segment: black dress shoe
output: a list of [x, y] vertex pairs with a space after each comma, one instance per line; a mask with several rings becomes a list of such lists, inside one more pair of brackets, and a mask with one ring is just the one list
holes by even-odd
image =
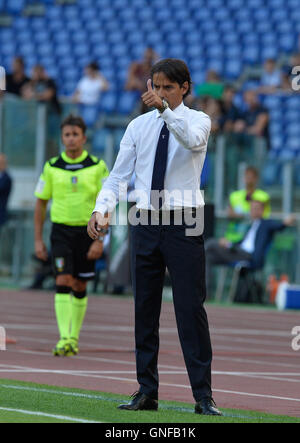
[[222, 416], [223, 414], [218, 410], [214, 401], [212, 398], [207, 397], [203, 399], [196, 403], [195, 408], [195, 413], [198, 414], [207, 415]]
[[132, 401], [128, 404], [123, 404], [118, 406], [119, 409], [126, 410], [130, 410], [134, 411], [141, 410], [157, 410], [158, 408], [158, 401], [147, 396], [147, 395], [140, 392], [136, 392], [136, 393], [132, 395]]

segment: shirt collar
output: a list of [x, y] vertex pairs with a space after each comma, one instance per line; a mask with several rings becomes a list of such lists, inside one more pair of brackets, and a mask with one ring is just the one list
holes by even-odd
[[[174, 113], [178, 114], [182, 114], [185, 107], [185, 106], [183, 102], [181, 102], [181, 103], [178, 107], [173, 110]], [[161, 113], [157, 110], [156, 111], [156, 118], [157, 118], [161, 117]]]
[[73, 158], [68, 157], [65, 151], [63, 151], [61, 155], [64, 161], [71, 164], [79, 163], [83, 161], [87, 158], [88, 154], [88, 153], [85, 149], [82, 154], [78, 157], [75, 159], [71, 159]]

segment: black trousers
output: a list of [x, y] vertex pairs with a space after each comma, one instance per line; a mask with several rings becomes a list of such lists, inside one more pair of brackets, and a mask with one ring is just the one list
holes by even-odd
[[203, 236], [194, 237], [186, 236], [186, 225], [177, 226], [173, 225], [167, 226], [160, 224], [156, 226], [147, 226], [139, 225], [131, 227], [132, 242], [131, 255], [132, 277], [135, 301], [135, 330], [137, 377], [140, 387], [140, 391], [153, 398], [158, 399], [159, 380], [157, 367], [159, 347], [159, 322], [165, 273], [167, 266], [171, 279], [176, 319], [179, 337], [194, 397], [197, 402], [202, 398], [211, 396], [211, 371], [212, 353], [208, 322], [206, 312], [203, 305], [206, 297], [205, 272], [205, 254]]

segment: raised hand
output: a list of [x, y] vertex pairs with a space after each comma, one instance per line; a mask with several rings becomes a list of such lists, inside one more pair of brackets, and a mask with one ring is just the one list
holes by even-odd
[[147, 84], [147, 91], [142, 95], [142, 99], [145, 105], [149, 107], [154, 107], [158, 109], [158, 110], [162, 109], [163, 105], [162, 100], [155, 91], [154, 91], [152, 87], [152, 83], [151, 79], [148, 79]]

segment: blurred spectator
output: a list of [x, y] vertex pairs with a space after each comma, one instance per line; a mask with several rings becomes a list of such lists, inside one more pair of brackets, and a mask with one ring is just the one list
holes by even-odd
[[192, 106], [195, 109], [201, 111], [205, 113], [210, 116], [211, 122], [211, 133], [214, 134], [219, 132], [221, 128], [221, 122], [223, 114], [222, 111], [222, 106], [220, 100], [217, 100], [209, 96], [204, 96], [195, 99]]
[[203, 96], [207, 96], [212, 97], [216, 99], [221, 99], [224, 91], [224, 84], [221, 79], [218, 73], [212, 70], [209, 70], [206, 75], [206, 79], [205, 83], [196, 86], [195, 89], [195, 95], [198, 97]]
[[243, 261], [248, 262], [251, 269], [262, 269], [264, 265], [265, 257], [267, 250], [271, 243], [276, 232], [280, 231], [289, 226], [295, 225], [295, 216], [289, 216], [282, 222], [269, 219], [265, 220], [263, 216], [265, 208], [264, 202], [252, 200], [250, 211], [250, 225], [247, 232], [238, 244], [233, 244], [229, 240], [224, 238], [220, 239], [209, 239], [206, 243], [206, 252], [207, 280], [208, 294], [211, 294], [213, 278], [212, 277], [212, 266], [217, 265], [224, 265], [231, 266], [238, 262]]
[[222, 111], [222, 115], [220, 119], [220, 126], [222, 131], [227, 132], [232, 132], [234, 127], [235, 122], [240, 118], [241, 112], [238, 108], [234, 103], [234, 99], [236, 91], [233, 86], [227, 85], [224, 89], [221, 102]]
[[109, 83], [100, 71], [100, 67], [97, 62], [93, 62], [85, 67], [85, 73], [83, 77], [79, 82], [72, 98], [72, 101], [79, 104], [88, 105], [97, 105], [100, 100], [101, 93], [109, 89]]
[[269, 93], [273, 93], [281, 87], [282, 83], [282, 76], [281, 72], [277, 67], [276, 61], [273, 59], [267, 59], [264, 64], [263, 71], [260, 80], [260, 85], [257, 91], [259, 93], [267, 94]]
[[31, 80], [25, 75], [24, 60], [20, 57], [16, 57], [13, 61], [12, 68], [12, 72], [6, 76], [6, 92], [9, 93], [14, 94], [18, 96], [22, 96], [22, 89], [26, 83], [27, 83]]
[[[153, 65], [158, 61], [159, 57], [155, 51], [150, 47], [145, 50], [142, 61], [136, 61], [132, 62], [129, 68], [127, 80], [125, 85], [125, 89], [129, 91], [135, 91], [142, 95], [147, 89], [147, 81], [151, 76], [151, 70]], [[139, 104], [139, 108], [138, 112], [142, 114], [148, 112], [149, 108], [140, 99]]]
[[7, 162], [6, 157], [4, 154], [0, 154], [0, 230], [7, 218], [7, 207], [9, 196], [11, 192], [12, 186], [12, 180], [7, 170]]
[[22, 91], [23, 97], [28, 100], [36, 100], [43, 103], [47, 103], [51, 106], [53, 110], [59, 113], [60, 111], [60, 105], [58, 101], [57, 94], [57, 89], [54, 80], [50, 79], [47, 74], [43, 66], [39, 65], [35, 65], [33, 69], [31, 80], [23, 86]]
[[258, 98], [257, 93], [253, 90], [249, 90], [244, 93], [244, 100], [247, 108], [246, 111], [242, 112], [240, 118], [236, 122], [234, 126], [234, 131], [238, 133], [243, 133], [260, 137], [264, 137], [269, 145], [269, 117], [268, 110], [261, 105]]
[[258, 188], [259, 176], [258, 170], [252, 166], [248, 166], [245, 170], [244, 177], [244, 182], [245, 188], [232, 192], [229, 197], [229, 205], [227, 211], [227, 217], [232, 220], [228, 224], [225, 236], [227, 240], [231, 241], [233, 243], [240, 241], [245, 233], [247, 228], [251, 205], [252, 200], [263, 202], [264, 206], [263, 218], [268, 218], [271, 212], [270, 195], [266, 192]]
[[150, 75], [152, 66], [157, 62], [159, 58], [155, 51], [149, 47], [145, 50], [142, 61], [138, 61], [132, 62], [129, 68], [127, 81], [125, 85], [125, 89], [131, 91], [139, 91], [142, 95], [147, 89], [147, 80], [152, 76]]

